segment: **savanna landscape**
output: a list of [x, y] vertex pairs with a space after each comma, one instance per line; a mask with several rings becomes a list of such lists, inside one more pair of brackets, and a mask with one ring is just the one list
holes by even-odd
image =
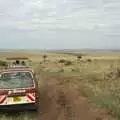
[[58, 120], [120, 120], [120, 86], [119, 88], [120, 82], [120, 52], [94, 52], [70, 53], [66, 53], [36, 52], [0, 52], [0, 65], [2, 70], [3, 63], [6, 57], [28, 57], [33, 63], [33, 67], [36, 73], [39, 85], [40, 99], [40, 105], [38, 113], [29, 111], [11, 114], [5, 113], [0, 113], [0, 120]]

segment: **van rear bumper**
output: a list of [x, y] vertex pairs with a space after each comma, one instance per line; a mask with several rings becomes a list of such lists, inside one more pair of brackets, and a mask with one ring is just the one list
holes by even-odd
[[33, 103], [35, 104], [22, 104], [8, 105], [0, 105], [0, 110], [10, 111], [13, 110], [17, 110], [15, 111], [20, 110], [37, 110], [38, 107], [37, 104]]

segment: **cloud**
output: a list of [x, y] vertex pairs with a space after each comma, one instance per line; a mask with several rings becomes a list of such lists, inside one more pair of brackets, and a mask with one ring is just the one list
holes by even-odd
[[[84, 3], [82, 0], [69, 0], [71, 1], [65, 0], [60, 0], [62, 1], [54, 0], [40, 0], [42, 1], [37, 0], [33, 0], [25, 1], [21, 0], [21, 2], [16, 2], [13, 0], [12, 2], [14, 3], [15, 2], [13, 5], [10, 0], [10, 2], [8, 2], [8, 6], [11, 6], [15, 9], [11, 9], [6, 12], [5, 13], [4, 17], [2, 16], [4, 19], [2, 23], [2, 25], [9, 25], [20, 28], [23, 26], [24, 28], [28, 28], [29, 30], [29, 27], [35, 29], [33, 28], [43, 27], [47, 27], [54, 28], [54, 27], [58, 28], [63, 27], [80, 29], [84, 27], [89, 29], [96, 24], [101, 24], [99, 23], [102, 18], [101, 17], [101, 12], [99, 8], [95, 9], [93, 6], [93, 8], [89, 8], [89, 4]], [[18, 7], [16, 9], [15, 5]], [[5, 6], [5, 3], [2, 4]], [[7, 1], [9, 0], [5, 0]], [[6, 21], [5, 19], [6, 17]]]
[[[112, 40], [118, 40], [119, 35], [120, 31], [120, 26], [119, 22], [120, 18], [120, 1], [118, 0], [90, 0], [92, 1], [86, 0], [25, 0], [11, 0], [13, 1], [7, 0], [3, 0], [5, 1], [0, 1], [0, 35], [1, 35], [3, 39], [7, 40], [8, 39], [11, 41], [15, 41], [16, 37], [20, 42], [20, 38], [23, 39], [29, 40], [33, 41], [31, 43], [37, 47], [40, 42], [46, 46], [45, 42], [43, 41], [47, 41], [49, 42], [47, 43], [51, 45], [51, 48], [55, 46], [58, 47], [67, 47], [69, 39], [70, 41], [71, 39], [71, 44], [69, 41], [69, 46], [72, 47], [76, 47], [80, 47], [82, 42], [83, 46], [87, 46], [87, 41], [88, 43], [90, 42], [92, 47], [97, 46], [103, 46], [103, 44], [102, 43], [98, 44], [98, 41], [103, 40], [110, 40], [114, 42], [110, 42], [111, 44], [115, 42]], [[109, 46], [107, 42], [105, 46]], [[48, 41], [54, 41], [52, 43]], [[55, 43], [56, 45], [52, 44]], [[4, 35], [7, 34], [7, 36]], [[92, 44], [95, 43], [94, 45]]]

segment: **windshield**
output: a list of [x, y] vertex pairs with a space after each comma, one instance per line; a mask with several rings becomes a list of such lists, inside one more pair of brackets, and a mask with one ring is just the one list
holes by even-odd
[[2, 73], [0, 77], [0, 89], [7, 89], [20, 88], [24, 88], [33, 87], [34, 86], [33, 81], [32, 73], [30, 72], [20, 72], [14, 71], [16, 72], [12, 72]]

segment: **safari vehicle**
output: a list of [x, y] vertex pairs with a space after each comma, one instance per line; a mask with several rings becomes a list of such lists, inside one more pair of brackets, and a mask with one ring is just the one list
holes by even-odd
[[[0, 109], [9, 110], [17, 110], [26, 109], [37, 110], [39, 102], [38, 85], [33, 69], [28, 66], [27, 67], [22, 65], [16, 66], [8, 65], [8, 68], [0, 72]], [[20, 63], [21, 60], [26, 60], [23, 58], [7, 58], [7, 60], [11, 61], [15, 60]], [[9, 63], [11, 63], [10, 61]]]

